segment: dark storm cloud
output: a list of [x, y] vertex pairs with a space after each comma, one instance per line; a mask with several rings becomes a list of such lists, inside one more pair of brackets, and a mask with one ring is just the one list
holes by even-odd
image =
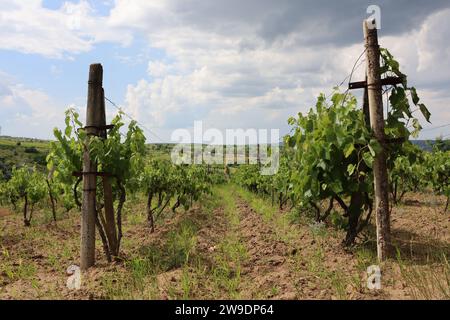
[[[207, 114], [205, 118], [220, 128], [231, 127], [258, 127], [285, 126], [288, 116], [307, 111], [314, 103], [320, 92], [331, 93], [335, 85], [342, 84], [341, 90], [347, 85], [343, 79], [352, 69], [353, 65], [363, 49], [362, 21], [370, 16], [367, 12], [368, 5], [378, 5], [381, 10], [381, 23], [380, 42], [396, 56], [412, 85], [416, 86], [435, 119], [450, 122], [447, 108], [448, 95], [441, 94], [442, 89], [448, 88], [450, 81], [449, 74], [448, 35], [446, 30], [450, 30], [450, 0], [421, 1], [417, 0], [345, 0], [341, 1], [303, 0], [169, 0], [160, 8], [138, 4], [131, 12], [144, 12], [135, 19], [130, 15], [124, 15], [123, 24], [145, 31], [151, 45], [165, 52], [173, 62], [173, 72], [177, 77], [163, 76], [160, 83], [144, 82], [145, 85], [130, 86], [127, 95], [131, 110], [143, 110], [158, 106], [157, 114], [166, 122], [160, 125], [170, 127], [174, 117], [177, 127], [189, 126], [191, 120]], [[354, 75], [354, 80], [363, 80], [364, 65], [362, 60]], [[362, 92], [355, 92], [360, 100]], [[186, 88], [181, 91], [173, 88]]]
[[260, 35], [269, 41], [275, 40], [279, 37], [283, 37], [287, 34], [299, 32], [301, 35], [298, 39], [300, 43], [309, 44], [332, 43], [336, 45], [347, 45], [362, 41], [362, 20], [368, 17], [366, 10], [370, 4], [374, 4], [379, 6], [381, 10], [381, 23], [383, 35], [397, 35], [414, 30], [419, 28], [426, 17], [434, 12], [450, 6], [450, 1], [446, 0], [430, 1], [409, 0], [385, 1], [358, 1], [354, 0], [338, 1], [312, 1], [305, 0], [301, 1], [289, 1], [281, 14], [268, 16], [260, 31]]
[[256, 33], [269, 44], [284, 38], [288, 35], [294, 35], [294, 43], [302, 45], [310, 45], [331, 44], [339, 46], [352, 44], [361, 41], [362, 33], [362, 20], [368, 17], [366, 10], [370, 4], [378, 5], [381, 9], [381, 18], [383, 35], [398, 35], [419, 28], [424, 19], [434, 12], [450, 6], [450, 0], [435, 0], [431, 1], [415, 0], [384, 0], [380, 1], [358, 0], [329, 1], [321, 0], [236, 0], [214, 1], [188, 0], [186, 1], [172, 1], [170, 7], [181, 19], [182, 23], [195, 26], [200, 29], [212, 31], [223, 34], [232, 34], [237, 32], [255, 29]]

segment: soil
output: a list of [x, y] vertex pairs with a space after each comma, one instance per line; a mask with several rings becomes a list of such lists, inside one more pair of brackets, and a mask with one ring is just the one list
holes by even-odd
[[0, 217], [5, 217], [12, 214], [11, 213], [9, 210], [2, 208], [0, 208]]
[[[262, 298], [286, 299], [296, 299], [297, 291], [295, 286], [296, 280], [291, 272], [287, 261], [290, 251], [287, 244], [282, 241], [274, 240], [274, 233], [269, 226], [262, 221], [261, 216], [257, 213], [245, 202], [239, 198], [237, 207], [241, 217], [241, 221], [238, 231], [241, 236], [241, 240], [247, 249], [249, 258], [244, 265], [242, 273], [242, 298], [247, 299], [257, 298], [254, 293], [265, 292], [269, 294]], [[273, 288], [277, 289], [271, 292]]]
[[[68, 291], [66, 268], [72, 264], [78, 264], [79, 216], [74, 212], [57, 223], [34, 223], [29, 229], [23, 226], [19, 214], [13, 214], [8, 210], [0, 208], [0, 299], [106, 299], [112, 297], [105, 288], [106, 274], [112, 285], [124, 283], [123, 277], [131, 272], [126, 263], [133, 257], [139, 257], [150, 248], [166, 251], [168, 236], [185, 221], [193, 221], [195, 228], [195, 247], [192, 252], [192, 263], [188, 266], [177, 265], [162, 270], [153, 277], [145, 277], [144, 289], [129, 298], [151, 298], [166, 299], [181, 298], [183, 272], [187, 270], [196, 281], [189, 297], [197, 299], [214, 298], [230, 298], [225, 291], [212, 286], [212, 272], [220, 243], [227, 235], [229, 230], [223, 207], [219, 206], [209, 213], [198, 205], [187, 212], [170, 216], [157, 227], [156, 232], [151, 234], [145, 223], [133, 224], [125, 218], [125, 237], [127, 241], [122, 245], [123, 261], [107, 264], [101, 251], [101, 244], [97, 245], [97, 265], [83, 275], [84, 288], [77, 291]], [[340, 245], [345, 232], [322, 226], [318, 229], [309, 223], [290, 224], [286, 226], [277, 225], [274, 220], [266, 221], [245, 199], [236, 196], [236, 209], [239, 214], [239, 223], [236, 228], [240, 243], [244, 245], [246, 253], [240, 273], [239, 298], [248, 299], [411, 299], [419, 297], [411, 281], [403, 276], [401, 263], [394, 259], [383, 265], [383, 288], [377, 292], [366, 289], [366, 267], [371, 264], [376, 253], [370, 227], [367, 237], [359, 240], [358, 246], [348, 251]], [[427, 277], [430, 270], [443, 270], [442, 256], [450, 256], [450, 214], [442, 212], [444, 199], [430, 194], [407, 194], [403, 203], [392, 210], [392, 238], [398, 254], [405, 266], [419, 270]], [[289, 213], [274, 209], [278, 217]], [[430, 298], [444, 298], [437, 293], [431, 293]]]

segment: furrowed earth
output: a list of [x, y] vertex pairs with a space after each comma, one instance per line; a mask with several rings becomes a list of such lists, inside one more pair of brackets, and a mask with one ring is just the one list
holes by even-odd
[[49, 208], [38, 208], [31, 226], [24, 228], [21, 213], [5, 208], [0, 208], [0, 299], [448, 299], [450, 295], [450, 268], [448, 260], [450, 252], [450, 216], [442, 212], [445, 199], [428, 193], [408, 193], [400, 204], [392, 208], [392, 235], [394, 248], [390, 259], [381, 266], [381, 290], [369, 290], [367, 284], [367, 267], [376, 264], [376, 245], [374, 241], [374, 221], [360, 237], [354, 247], [347, 249], [340, 245], [345, 233], [330, 224], [318, 224], [308, 217], [288, 209], [280, 210], [268, 200], [259, 197], [233, 184], [214, 187], [212, 195], [206, 197], [188, 211], [179, 210], [175, 215], [169, 209], [157, 223], [155, 232], [151, 233], [146, 220], [144, 198], [137, 196], [126, 203], [124, 215], [124, 232], [120, 260], [110, 264], [104, 258], [101, 241], [97, 239], [97, 265], [82, 274], [80, 290], [69, 290], [66, 285], [69, 276], [66, 272], [68, 266], [79, 263], [80, 213], [75, 210], [64, 214], [59, 211], [57, 223], [52, 223]]

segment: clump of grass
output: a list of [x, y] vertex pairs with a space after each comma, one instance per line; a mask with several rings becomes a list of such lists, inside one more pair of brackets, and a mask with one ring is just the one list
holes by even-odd
[[240, 196], [247, 202], [248, 202], [253, 209], [254, 210], [262, 216], [265, 223], [266, 222], [267, 223], [271, 221], [273, 217], [276, 210], [269, 202], [261, 197], [256, 196], [249, 191], [242, 188], [238, 188], [237, 191], [239, 195]]
[[319, 237], [323, 238], [327, 236], [328, 235], [328, 231], [324, 223], [323, 222], [319, 222], [313, 221], [309, 226], [310, 229], [313, 235]]
[[[349, 299], [349, 295], [347, 291], [349, 286], [356, 288], [361, 292], [363, 284], [361, 278], [357, 275], [348, 274], [345, 270], [341, 269], [337, 266], [331, 269], [324, 263], [327, 259], [326, 254], [322, 246], [319, 246], [306, 256], [297, 255], [295, 258], [298, 265], [306, 264], [307, 270], [313, 278], [317, 279], [319, 287], [323, 289], [331, 288], [333, 291], [335, 296], [340, 300]], [[301, 268], [297, 267], [297, 272], [300, 272]]]
[[271, 295], [272, 297], [278, 295], [280, 290], [278, 286], [274, 285], [273, 287], [272, 285], [271, 291]]
[[413, 298], [418, 299], [434, 300], [435, 299], [450, 299], [450, 266], [447, 254], [443, 252], [441, 254], [441, 262], [433, 265], [413, 265], [402, 259], [400, 252], [397, 248], [397, 260], [401, 274], [408, 287]]
[[34, 279], [36, 275], [37, 270], [36, 265], [32, 262], [25, 260], [19, 259], [17, 265], [14, 265], [8, 262], [0, 264], [0, 274], [4, 274], [11, 281], [15, 281], [20, 279], [30, 281]]
[[203, 199], [200, 203], [202, 210], [206, 214], [208, 218], [212, 218], [213, 216], [214, 210], [220, 206], [221, 202], [219, 198], [217, 195], [219, 192], [219, 187], [215, 186], [212, 189], [212, 194], [210, 195], [205, 195]]
[[[181, 267], [183, 268], [183, 274], [181, 280], [181, 284], [183, 291], [182, 297], [186, 299], [189, 298], [192, 285], [189, 284], [189, 263], [191, 259], [191, 255], [195, 252], [197, 225], [192, 219], [187, 217], [180, 221], [179, 225], [165, 236], [165, 241], [159, 246], [151, 245], [141, 248], [140, 252], [134, 257], [125, 262], [125, 266], [128, 272], [123, 276], [119, 276], [116, 274], [104, 277], [102, 284], [105, 288], [105, 293], [108, 298], [112, 298], [129, 299], [157, 297], [157, 275]], [[179, 297], [174, 288], [168, 288], [170, 296], [174, 298]]]
[[192, 277], [192, 274], [190, 268], [186, 264], [183, 268], [182, 272], [181, 281], [182, 292], [183, 292], [182, 298], [186, 300], [190, 298], [193, 287], [195, 286], [194, 281], [195, 277]]
[[239, 298], [239, 286], [241, 282], [241, 278], [242, 264], [247, 256], [247, 252], [245, 246], [239, 242], [239, 240], [236, 235], [228, 235], [219, 245], [218, 251], [214, 258], [214, 265], [212, 272], [215, 284], [217, 289], [225, 289], [230, 298]]
[[357, 263], [356, 264], [357, 269], [361, 272], [365, 272], [370, 265], [374, 265], [378, 263], [377, 262], [376, 251], [366, 247], [367, 246], [361, 246], [357, 248], [356, 249], [354, 253], [356, 258]]
[[313, 253], [309, 258], [308, 264], [308, 268], [309, 272], [314, 273], [320, 273], [324, 271], [324, 265], [323, 267], [324, 258], [325, 258], [323, 249], [321, 247], [317, 247], [315, 251]]
[[330, 276], [331, 284], [339, 300], [344, 300], [348, 299], [347, 290], [346, 292], [347, 286], [347, 280], [344, 274], [340, 270], [336, 270], [336, 272], [333, 272], [329, 274]]
[[142, 225], [146, 223], [146, 217], [140, 212], [135, 212], [137, 213], [127, 215], [127, 221], [129, 224], [134, 226], [138, 225]]

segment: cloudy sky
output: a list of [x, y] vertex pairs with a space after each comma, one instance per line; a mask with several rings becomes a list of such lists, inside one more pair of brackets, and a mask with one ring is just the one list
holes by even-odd
[[[196, 120], [203, 120], [205, 128], [279, 128], [283, 134], [288, 132], [287, 117], [309, 109], [321, 91], [327, 94], [349, 74], [356, 60], [363, 50], [362, 21], [369, 16], [366, 12], [368, 5], [375, 4], [381, 7], [380, 43], [395, 55], [432, 114], [432, 124], [425, 123], [421, 138], [450, 135], [450, 126], [436, 128], [450, 123], [450, 1], [388, 0], [380, 1], [260, 0], [119, 0], [112, 1], [0, 0], [0, 123], [2, 135], [51, 138], [53, 126], [62, 126], [64, 110], [70, 106], [77, 108], [83, 115], [86, 102], [88, 68], [90, 63], [101, 62], [104, 68], [104, 84], [106, 96], [147, 127], [146, 135], [151, 142], [170, 141], [171, 132], [178, 128], [191, 128]], [[363, 63], [355, 73], [354, 80], [362, 80], [364, 69]], [[108, 104], [108, 116], [116, 110]]]

